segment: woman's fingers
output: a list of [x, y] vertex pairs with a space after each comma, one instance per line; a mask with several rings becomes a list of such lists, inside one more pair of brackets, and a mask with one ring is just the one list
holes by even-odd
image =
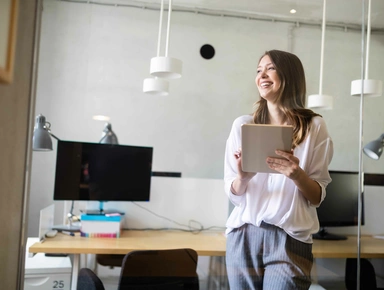
[[234, 154], [237, 159], [241, 157], [241, 148], [240, 148], [234, 152]]
[[280, 156], [291, 162], [294, 162], [295, 164], [299, 164], [299, 159], [293, 155], [293, 151], [291, 152], [287, 152], [280, 150], [276, 150], [275, 153]]

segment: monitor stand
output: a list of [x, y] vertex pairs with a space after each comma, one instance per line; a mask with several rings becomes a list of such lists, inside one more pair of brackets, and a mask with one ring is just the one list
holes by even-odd
[[315, 234], [313, 234], [313, 239], [324, 240], [346, 240], [347, 238], [347, 237], [343, 235], [339, 235], [330, 233], [329, 234], [325, 228], [321, 227], [319, 231]]
[[92, 210], [88, 210], [84, 211], [83, 212], [88, 215], [100, 215], [113, 214], [117, 214], [124, 215], [124, 212], [121, 212], [117, 210], [112, 209], [104, 210], [103, 207], [103, 203], [105, 202], [100, 201], [99, 204], [99, 209]]

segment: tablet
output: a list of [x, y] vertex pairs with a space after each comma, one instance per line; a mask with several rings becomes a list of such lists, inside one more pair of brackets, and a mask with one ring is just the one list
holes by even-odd
[[290, 152], [292, 147], [292, 143], [293, 127], [288, 125], [283, 125], [279, 126], [275, 125], [259, 124], [243, 124], [241, 127], [242, 149], [242, 167], [243, 171], [248, 172], [273, 173], [280, 173], [269, 168], [266, 162], [267, 156], [280, 158], [274, 153], [277, 149]]

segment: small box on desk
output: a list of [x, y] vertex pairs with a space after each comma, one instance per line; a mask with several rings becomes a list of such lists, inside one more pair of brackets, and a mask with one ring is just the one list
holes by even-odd
[[120, 237], [120, 233], [122, 228], [122, 215], [95, 215], [81, 214], [81, 228], [80, 232], [82, 237], [97, 237], [112, 238], [116, 238]]

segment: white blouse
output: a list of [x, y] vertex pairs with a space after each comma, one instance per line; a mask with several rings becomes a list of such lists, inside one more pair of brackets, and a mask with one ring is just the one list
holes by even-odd
[[226, 234], [246, 223], [260, 226], [262, 221], [280, 227], [292, 237], [306, 243], [312, 243], [312, 234], [319, 231], [319, 223], [316, 209], [326, 196], [325, 188], [331, 180], [328, 170], [328, 166], [332, 159], [333, 153], [333, 142], [328, 133], [325, 122], [321, 117], [317, 116], [312, 119], [310, 130], [304, 141], [294, 149], [294, 154], [300, 161], [299, 165], [310, 178], [318, 182], [322, 189], [321, 200], [318, 205], [312, 205], [299, 191], [293, 181], [282, 174], [276, 173], [257, 173], [249, 182], [245, 193], [241, 196], [235, 195], [231, 192], [231, 185], [237, 175], [237, 167], [234, 153], [241, 145], [241, 125], [247, 123], [253, 123], [253, 116], [245, 115], [237, 118], [234, 122], [226, 144], [224, 174], [225, 191], [231, 201], [235, 206], [226, 223]]

